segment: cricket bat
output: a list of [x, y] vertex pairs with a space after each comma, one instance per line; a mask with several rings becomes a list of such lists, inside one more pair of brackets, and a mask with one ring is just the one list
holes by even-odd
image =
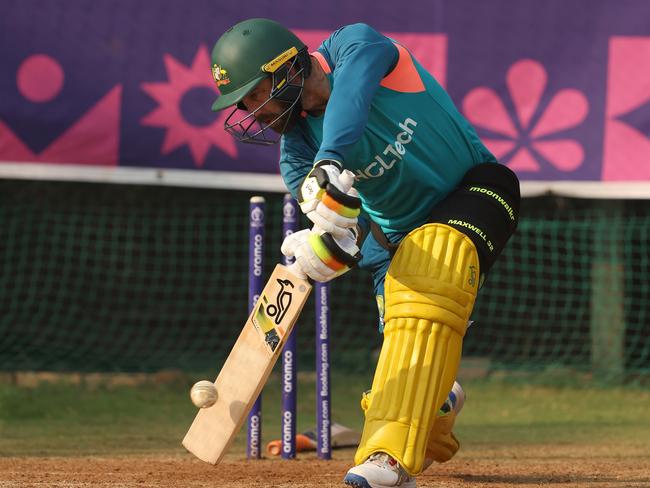
[[217, 402], [209, 408], [200, 409], [182, 442], [183, 446], [198, 458], [210, 464], [218, 464], [231, 444], [264, 386], [283, 347], [313, 287], [306, 279], [301, 279], [297, 273], [290, 267], [278, 264], [271, 275], [222, 368], [215, 382], [217, 393]]

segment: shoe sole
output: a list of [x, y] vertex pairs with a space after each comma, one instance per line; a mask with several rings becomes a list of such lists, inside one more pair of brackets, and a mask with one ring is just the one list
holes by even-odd
[[344, 479], [344, 483], [347, 485], [352, 486], [356, 488], [374, 488], [368, 483], [366, 479], [361, 476], [354, 474], [347, 474]]
[[[347, 474], [344, 479], [344, 484], [358, 488], [396, 488], [395, 485], [387, 486], [389, 485], [378, 485], [380, 484], [370, 485], [365, 478], [359, 475], [353, 474]], [[415, 479], [410, 479], [412, 480], [406, 482], [399, 486], [399, 488], [416, 488]]]

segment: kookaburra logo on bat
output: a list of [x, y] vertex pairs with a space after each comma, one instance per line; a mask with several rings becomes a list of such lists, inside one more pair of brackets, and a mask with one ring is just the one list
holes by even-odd
[[278, 284], [280, 285], [280, 289], [276, 296], [276, 303], [267, 305], [266, 310], [267, 315], [273, 318], [276, 325], [279, 325], [282, 321], [291, 304], [292, 298], [292, 294], [291, 290], [287, 290], [287, 288], [293, 289], [294, 285], [290, 280], [286, 279], [283, 280], [277, 279]]
[[278, 334], [278, 330], [284, 333], [282, 329], [276, 329], [282, 322], [291, 305], [293, 284], [289, 279], [276, 279], [280, 287], [275, 297], [275, 303], [271, 303], [271, 300], [266, 295], [262, 295], [257, 311], [254, 316], [253, 324], [261, 331], [264, 336], [264, 340], [273, 353], [281, 341], [281, 337]]

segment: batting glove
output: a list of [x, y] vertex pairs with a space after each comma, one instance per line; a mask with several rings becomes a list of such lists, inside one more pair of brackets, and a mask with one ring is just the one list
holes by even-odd
[[288, 257], [295, 257], [295, 265], [307, 276], [316, 281], [327, 282], [345, 273], [361, 259], [361, 254], [356, 242], [356, 231], [352, 229], [346, 229], [346, 235], [342, 238], [336, 238], [329, 233], [318, 230], [305, 229], [298, 232], [291, 234], [285, 238], [281, 247], [281, 252]]
[[350, 228], [356, 227], [357, 221], [361, 206], [361, 201], [356, 190], [351, 187], [354, 181], [354, 174], [347, 170], [341, 172], [342, 166], [338, 161], [330, 160], [321, 160], [315, 164], [313, 168], [302, 183], [298, 192], [298, 201], [303, 212], [315, 225], [339, 239], [344, 239]]

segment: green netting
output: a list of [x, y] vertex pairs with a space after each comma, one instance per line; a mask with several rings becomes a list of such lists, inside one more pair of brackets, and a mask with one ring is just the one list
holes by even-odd
[[[181, 188], [2, 180], [0, 184], [0, 369], [7, 371], [30, 370], [73, 371], [153, 371], [162, 369], [213, 370], [222, 363], [247, 315], [248, 203], [251, 192]], [[491, 369], [536, 370], [561, 366], [589, 373], [636, 376], [650, 373], [650, 327], [646, 324], [650, 310], [649, 261], [650, 202], [573, 200], [548, 197], [524, 200], [520, 227], [482, 289], [465, 343], [464, 358], [481, 357]], [[357, 270], [332, 283], [332, 366], [349, 370], [372, 368], [380, 342], [370, 276]], [[279, 258], [282, 195], [267, 193], [266, 277]], [[298, 325], [299, 361], [303, 367], [312, 368], [315, 324], [311, 299]]]
[[545, 197], [523, 201], [521, 225], [482, 291], [473, 316], [478, 325], [468, 336], [465, 351], [466, 355], [483, 355], [488, 351], [492, 367], [539, 369], [562, 366], [596, 374], [601, 377], [623, 378], [650, 373], [650, 328], [648, 321], [650, 310], [649, 261], [650, 201], [604, 201]]

